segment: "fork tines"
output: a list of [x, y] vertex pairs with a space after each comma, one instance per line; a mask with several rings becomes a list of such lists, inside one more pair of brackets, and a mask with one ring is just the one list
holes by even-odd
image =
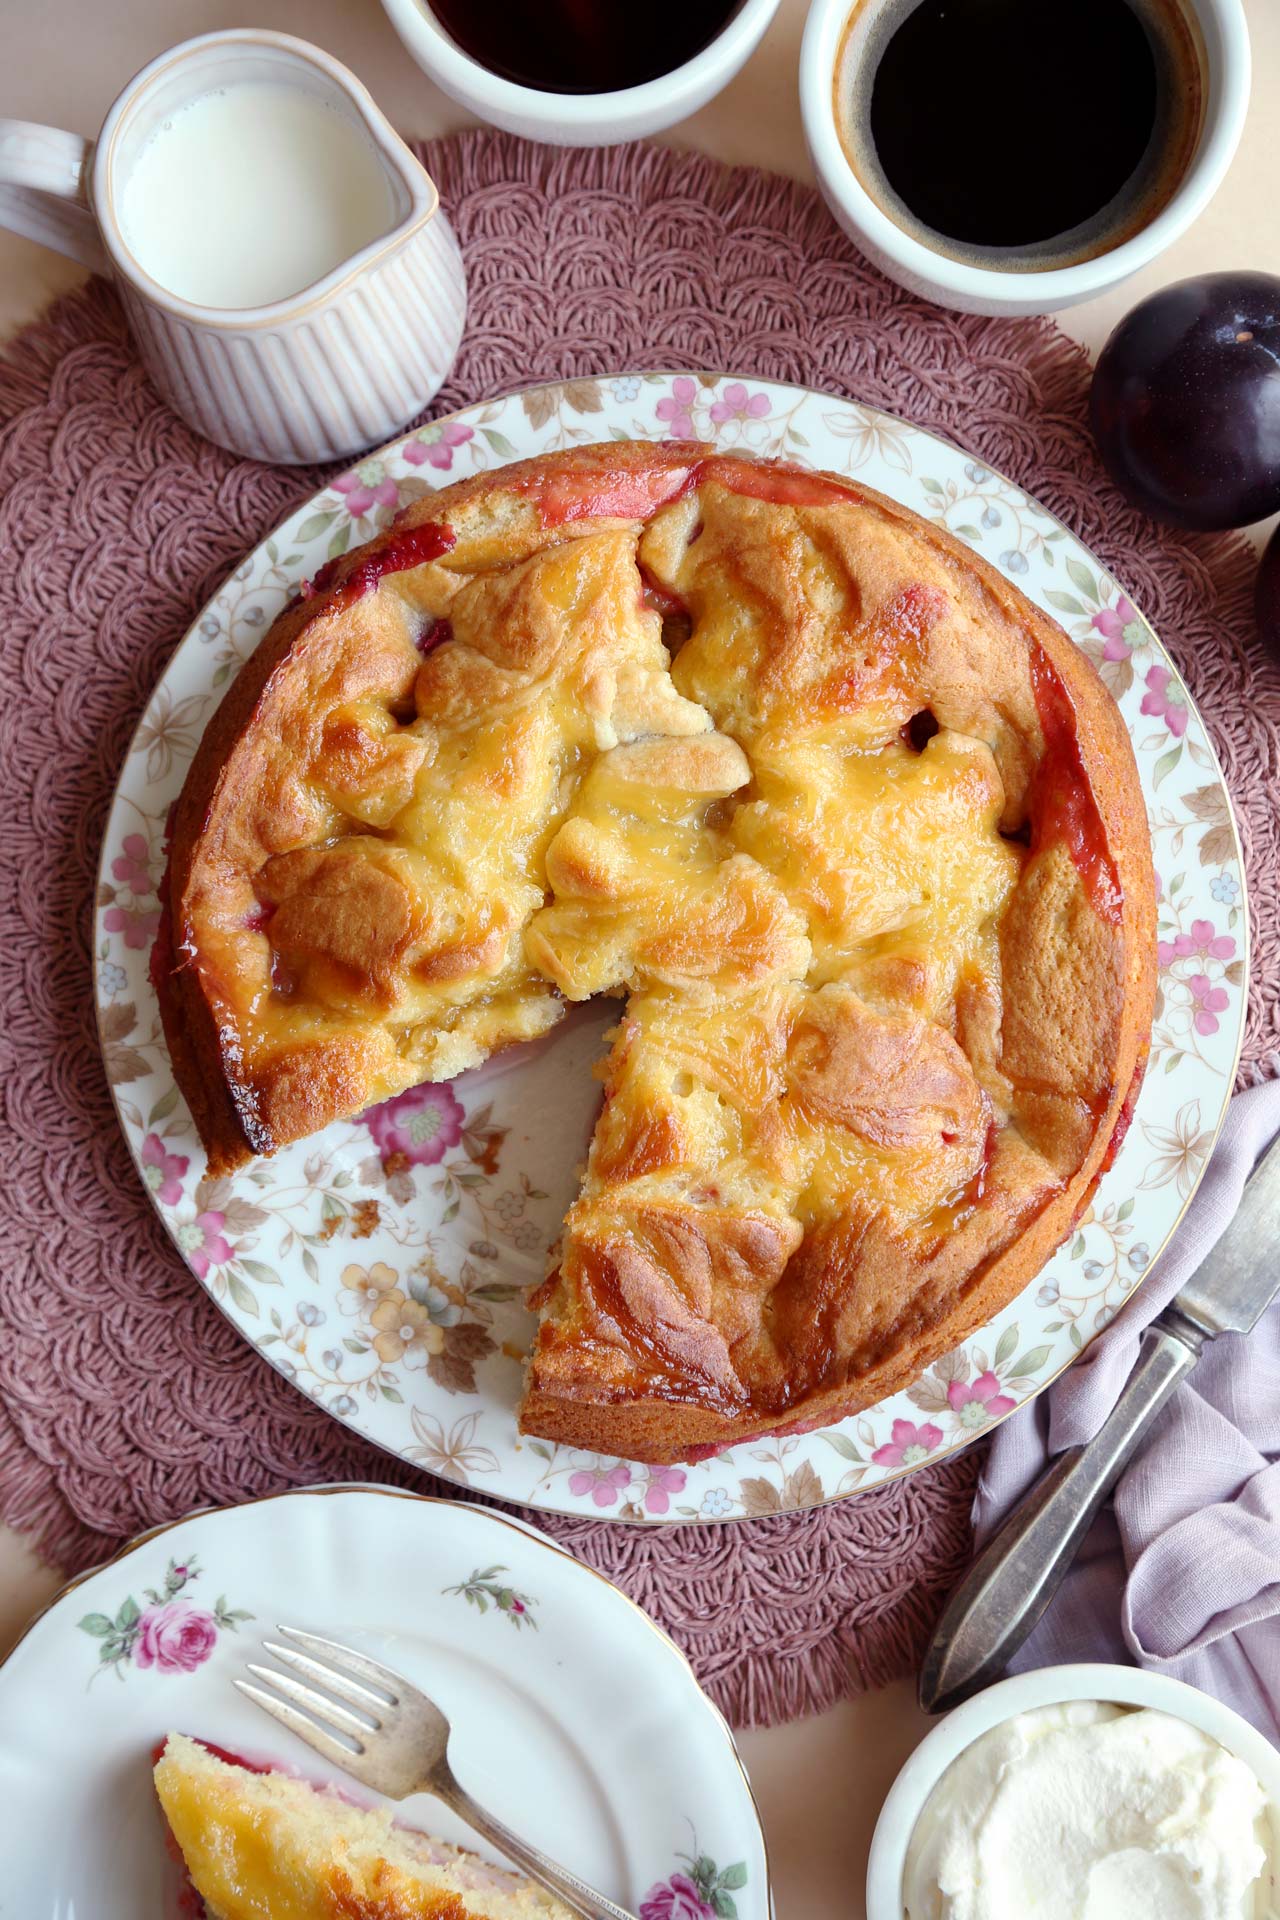
[[405, 1681], [391, 1670], [344, 1644], [282, 1625], [277, 1629], [293, 1646], [265, 1639], [262, 1646], [276, 1661], [315, 1682], [313, 1686], [275, 1669], [251, 1662], [248, 1669], [264, 1686], [236, 1678], [235, 1687], [314, 1748], [342, 1766], [366, 1753], [365, 1738], [382, 1730], [384, 1715], [398, 1705]]

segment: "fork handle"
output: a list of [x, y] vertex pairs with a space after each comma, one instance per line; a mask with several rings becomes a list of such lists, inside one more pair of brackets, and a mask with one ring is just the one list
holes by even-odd
[[477, 1803], [467, 1791], [451, 1778], [446, 1784], [433, 1774], [430, 1790], [443, 1800], [469, 1826], [479, 1833], [529, 1877], [562, 1901], [585, 1920], [635, 1920], [633, 1916], [523, 1839]]

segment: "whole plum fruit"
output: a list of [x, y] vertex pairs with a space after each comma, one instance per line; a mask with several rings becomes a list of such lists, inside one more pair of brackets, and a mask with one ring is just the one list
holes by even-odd
[[1206, 275], [1177, 282], [1142, 301], [1115, 329], [1099, 356], [1090, 396], [1090, 422], [1104, 464], [1124, 495], [1155, 519], [1183, 528], [1206, 531], [1245, 526], [1280, 510], [1280, 278], [1243, 270]]

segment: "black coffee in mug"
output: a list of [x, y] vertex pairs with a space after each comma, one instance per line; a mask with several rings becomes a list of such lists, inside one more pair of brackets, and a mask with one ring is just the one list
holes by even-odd
[[537, 90], [570, 94], [593, 94], [629, 89], [674, 71], [704, 49], [722, 31], [741, 0], [650, 0], [636, 8], [620, 0], [431, 0], [430, 11], [462, 51], [498, 76]]
[[846, 27], [835, 74], [836, 120], [845, 154], [864, 188], [896, 224], [937, 252], [981, 267], [1022, 271], [1069, 266], [1102, 255], [1150, 224], [1173, 196], [1195, 152], [1202, 122], [1204, 57], [1198, 28], [1184, 0], [929, 0], [858, 0]]

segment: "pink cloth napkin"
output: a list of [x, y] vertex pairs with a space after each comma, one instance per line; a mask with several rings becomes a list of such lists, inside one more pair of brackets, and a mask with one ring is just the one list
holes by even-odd
[[[1280, 1736], [1280, 1308], [1277, 1303], [1247, 1337], [1227, 1335], [1211, 1342], [1119, 1482], [1054, 1602], [1013, 1663], [1016, 1669], [1096, 1659], [1133, 1663], [1188, 1681], [1235, 1708], [1273, 1740]], [[972, 1517], [979, 1546], [1058, 1453], [1091, 1438], [1111, 1410], [1132, 1368], [1142, 1331], [1171, 1299], [1231, 1221], [1250, 1170], [1280, 1128], [1280, 1078], [1236, 1094], [1208, 1169], [1171, 1247], [1115, 1321], [1049, 1392], [997, 1429], [978, 1485]]]

